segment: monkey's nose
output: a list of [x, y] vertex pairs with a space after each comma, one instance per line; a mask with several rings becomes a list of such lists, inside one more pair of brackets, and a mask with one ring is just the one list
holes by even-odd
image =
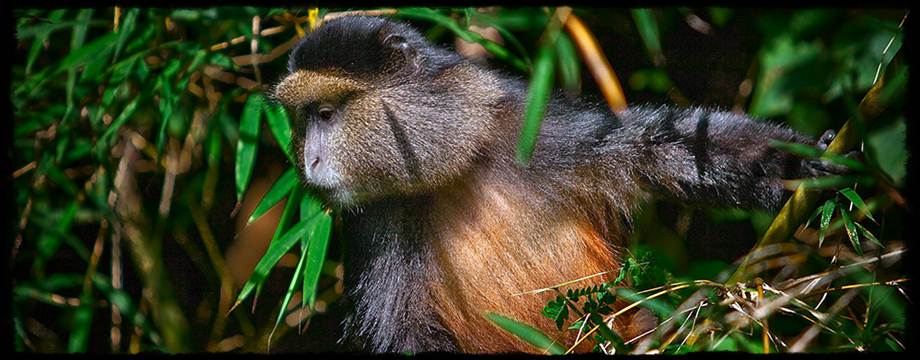
[[311, 171], [314, 170], [319, 163], [320, 162], [320, 158], [319, 157], [315, 157], [310, 166]]

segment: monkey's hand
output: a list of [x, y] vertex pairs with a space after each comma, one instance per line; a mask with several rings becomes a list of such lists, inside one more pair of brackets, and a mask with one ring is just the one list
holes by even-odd
[[[850, 168], [841, 164], [820, 158], [803, 159], [801, 173], [802, 177], [821, 177], [846, 174], [852, 172]], [[818, 149], [824, 152], [837, 135], [836, 131], [831, 128], [824, 132], [815, 145]], [[844, 156], [849, 159], [861, 162], [863, 158], [862, 152], [858, 150], [854, 150], [849, 152]]]

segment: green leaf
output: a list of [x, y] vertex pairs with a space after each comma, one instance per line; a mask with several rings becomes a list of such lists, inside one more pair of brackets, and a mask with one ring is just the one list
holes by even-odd
[[574, 92], [579, 90], [580, 82], [580, 70], [581, 66], [576, 48], [571, 40], [566, 34], [563, 33], [558, 36], [555, 49], [558, 60], [560, 76], [563, 88]]
[[[82, 47], [84, 43], [93, 11], [93, 9], [85, 9], [78, 12], [76, 23], [73, 28], [70, 49], [73, 51]], [[76, 68], [67, 68], [66, 95], [66, 101], [67, 107], [64, 118], [61, 123], [63, 125], [68, 124], [74, 113], [75, 103], [75, 90], [77, 79]], [[91, 61], [84, 69], [84, 72], [88, 70], [98, 73], [98, 69], [96, 69], [91, 65], [95, 63]], [[59, 151], [55, 159], [59, 161], [62, 151]], [[66, 131], [66, 127], [62, 125], [62, 129]], [[102, 51], [106, 50], [107, 48], [102, 49]]]
[[496, 23], [489, 23], [488, 25], [492, 27], [498, 31], [502, 39], [506, 41], [518, 52], [520, 57], [525, 63], [528, 69], [532, 66], [529, 55], [526, 49], [523, 45], [517, 38], [514, 34], [509, 31], [503, 26]]
[[821, 150], [812, 146], [796, 143], [786, 142], [773, 139], [769, 139], [769, 144], [770, 146], [795, 155], [806, 158], [816, 158], [821, 156]]
[[238, 296], [236, 303], [238, 304], [247, 298], [254, 288], [265, 280], [275, 265], [281, 258], [285, 254], [296, 244], [300, 241], [307, 232], [314, 228], [317, 218], [306, 220], [302, 220], [295, 225], [282, 236], [278, 239], [271, 242], [267, 250], [255, 267], [250, 277], [243, 286]]
[[867, 161], [874, 164], [885, 174], [889, 176], [895, 184], [900, 186], [905, 178], [907, 161], [909, 154], [905, 145], [907, 140], [907, 133], [904, 117], [900, 117], [891, 124], [874, 130], [868, 134], [866, 141], [866, 153]]
[[[171, 77], [166, 70], [160, 74], [157, 80], [160, 86], [160, 101], [158, 109], [161, 115], [161, 122], [157, 134], [156, 147], [158, 155], [162, 153], [167, 136], [167, 127], [172, 116], [175, 106], [178, 102], [178, 93], [174, 92], [172, 85], [170, 81]], [[174, 63], [178, 64], [175, 59]]]
[[554, 58], [553, 47], [549, 44], [544, 44], [535, 62], [534, 69], [528, 90], [524, 122], [517, 146], [517, 161], [523, 165], [527, 165], [532, 157], [539, 131], [550, 96], [553, 84], [554, 70]]
[[861, 256], [863, 255], [859, 238], [858, 231], [852, 220], [850, 215], [848, 211], [841, 207], [840, 212], [842, 220], [843, 220], [847, 235], [853, 247], [857, 254]]
[[470, 31], [462, 27], [452, 18], [441, 14], [429, 8], [402, 8], [398, 10], [397, 16], [419, 19], [439, 24], [450, 30], [462, 40], [473, 43], [477, 43], [482, 46], [491, 53], [498, 59], [508, 62], [523, 72], [527, 72], [527, 64], [498, 43], [485, 38], [476, 32]]
[[664, 59], [662, 52], [657, 20], [655, 19], [654, 15], [650, 9], [633, 9], [632, 14], [640, 36], [645, 46], [652, 61], [657, 67]]
[[56, 65], [45, 69], [31, 77], [16, 88], [15, 93], [18, 94], [28, 91], [29, 96], [34, 96], [41, 89], [41, 85], [46, 81], [67, 70], [74, 69], [80, 66], [84, 66], [91, 61], [96, 60], [99, 53], [103, 53], [105, 48], [113, 46], [114, 32], [106, 35], [99, 37], [92, 41], [71, 52]]
[[[307, 260], [303, 280], [303, 296], [310, 308], [314, 306], [317, 293], [317, 289], [329, 241], [332, 222], [332, 217], [325, 213], [321, 212], [314, 215], [320, 220], [310, 237], [308, 247], [306, 254]], [[317, 202], [309, 196], [305, 196], [303, 202]], [[312, 205], [305, 205], [309, 207]]]
[[808, 228], [813, 221], [818, 218], [818, 217], [821, 213], [823, 209], [823, 206], [822, 206], [815, 209], [812, 214], [806, 222], [804, 226], [806, 228]]
[[566, 350], [539, 330], [527, 324], [522, 323], [507, 317], [491, 312], [485, 312], [483, 315], [494, 325], [507, 332], [517, 337], [525, 342], [550, 354], [556, 355], [560, 355], [564, 354]]
[[790, 180], [789, 183], [793, 185], [793, 187], [798, 186], [808, 190], [819, 189], [830, 189], [851, 186], [856, 183], [858, 183], [870, 186], [875, 183], [873, 178], [869, 176], [841, 175], [835, 175], [816, 178], [794, 180]]
[[[28, 77], [31, 73], [31, 69], [41, 50], [45, 41], [54, 29], [41, 29], [43, 30], [35, 33], [36, 37], [31, 46], [28, 54], [26, 63], [25, 74]], [[66, 11], [66, 9], [58, 9], [60, 10], [55, 10], [50, 13], [48, 19], [50, 23], [49, 25], [63, 25], [58, 23], [62, 18]], [[17, 30], [17, 37], [19, 38], [26, 29]], [[64, 26], [59, 26], [59, 28], [63, 28], [67, 26], [65, 23]]]
[[92, 281], [97, 290], [105, 296], [111, 304], [115, 305], [119, 312], [134, 325], [140, 327], [146, 335], [150, 337], [155, 344], [160, 342], [159, 336], [149, 320], [136, 306], [130, 294], [123, 290], [113, 288], [111, 284], [111, 280], [101, 274], [98, 273], [93, 276]]
[[117, 32], [118, 36], [114, 48], [114, 54], [112, 60], [113, 63], [117, 61], [123, 47], [129, 35], [134, 29], [137, 17], [140, 10], [136, 8], [126, 10], [120, 22], [120, 26]]
[[279, 105], [272, 104], [267, 107], [266, 114], [266, 120], [270, 130], [280, 147], [291, 163], [295, 163], [295, 159], [293, 158], [290, 147], [292, 136], [292, 132], [288, 115], [284, 107]]
[[81, 353], [86, 351], [88, 346], [89, 335], [91, 328], [95, 306], [93, 297], [88, 294], [84, 294], [80, 299], [80, 306], [78, 306], [74, 313], [72, 326], [70, 328], [70, 336], [68, 340], [68, 352], [73, 353]]
[[119, 128], [129, 119], [133, 116], [138, 104], [141, 99], [141, 95], [137, 95], [131, 102], [127, 104], [119, 115], [108, 127], [96, 143], [96, 150], [98, 155], [104, 154], [104, 151], [108, 150], [109, 143], [116, 133]]
[[867, 217], [874, 222], [878, 223], [873, 217], [870, 211], [870, 209], [860, 196], [851, 188], [846, 188], [838, 191], [848, 199], [859, 209], [864, 212]]
[[868, 239], [872, 242], [877, 245], [881, 248], [884, 248], [884, 246], [876, 237], [876, 236], [869, 231], [861, 224], [857, 222], [854, 222], [854, 224], [859, 231], [859, 233], [861, 233], [863, 237]]
[[565, 322], [568, 318], [568, 314], [569, 314], [567, 301], [565, 297], [558, 295], [556, 299], [548, 301], [546, 306], [543, 307], [541, 314], [550, 319], [554, 320], [557, 328], [561, 330]]
[[250, 95], [243, 109], [239, 129], [239, 141], [237, 147], [236, 162], [235, 167], [237, 200], [241, 200], [243, 195], [248, 187], [253, 169], [258, 145], [261, 113], [264, 102], [264, 96], [260, 93], [255, 93]]
[[658, 299], [646, 299], [641, 295], [629, 289], [620, 287], [616, 289], [616, 294], [622, 298], [630, 302], [634, 302], [643, 301], [640, 306], [647, 308], [655, 313], [660, 318], [664, 319], [674, 314], [675, 309], [670, 305], [663, 301]]
[[[296, 290], [296, 286], [303, 273], [303, 268], [307, 255], [302, 253], [294, 272], [281, 304], [275, 323], [269, 336], [269, 344], [275, 331], [287, 312], [288, 305], [292, 297]], [[306, 238], [301, 238], [301, 244], [305, 244]], [[305, 296], [303, 293], [301, 297]]]
[[821, 208], [822, 213], [819, 231], [819, 242], [818, 247], [820, 248], [822, 245], [825, 237], [826, 231], [829, 226], [834, 210], [836, 206], [836, 202], [832, 199], [831, 200], [827, 200]]
[[297, 182], [297, 176], [294, 168], [288, 168], [274, 183], [270, 189], [266, 193], [255, 208], [247, 221], [247, 225], [251, 223], [263, 215], [282, 199], [289, 194]]

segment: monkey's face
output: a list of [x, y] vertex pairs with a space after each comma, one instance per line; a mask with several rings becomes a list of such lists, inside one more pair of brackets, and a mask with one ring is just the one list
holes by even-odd
[[386, 126], [386, 112], [380, 100], [367, 85], [336, 71], [321, 71], [299, 70], [289, 74], [276, 88], [274, 96], [284, 104], [292, 115], [294, 135], [291, 146], [296, 158], [296, 166], [303, 180], [327, 195], [328, 199], [340, 204], [350, 204], [383, 193], [394, 192], [409, 179], [392, 161], [399, 158], [396, 141]]
[[484, 141], [490, 121], [490, 109], [479, 92], [467, 90], [464, 84], [482, 84], [484, 80], [469, 77], [470, 70], [456, 65], [456, 54], [433, 48], [416, 31], [405, 25], [379, 18], [347, 17], [330, 21], [303, 39], [292, 52], [289, 64], [289, 74], [276, 85], [273, 96], [290, 110], [295, 131], [292, 144], [299, 172], [306, 182], [326, 194], [328, 199], [340, 205], [348, 205], [391, 195], [404, 195], [426, 191], [451, 181], [469, 169]]

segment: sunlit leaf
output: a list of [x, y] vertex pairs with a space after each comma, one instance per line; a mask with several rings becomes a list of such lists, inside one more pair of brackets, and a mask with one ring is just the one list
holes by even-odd
[[108, 127], [96, 143], [96, 151], [100, 154], [108, 149], [111, 139], [117, 134], [117, 130], [128, 120], [132, 117], [141, 99], [140, 94], [124, 107], [119, 115]]
[[791, 188], [801, 187], [805, 189], [832, 189], [844, 187], [859, 183], [867, 186], [871, 186], [875, 184], [875, 180], [871, 177], [867, 176], [847, 175], [835, 175], [816, 178], [794, 180], [790, 180]]
[[528, 164], [532, 156], [545, 111], [550, 98], [553, 83], [554, 71], [554, 58], [553, 47], [544, 43], [534, 64], [534, 69], [528, 89], [523, 127], [518, 140], [516, 158], [520, 164]]
[[868, 230], [861, 224], [857, 222], [854, 222], [854, 224], [858, 230], [861, 235], [865, 238], [869, 240], [880, 247], [880, 248], [884, 248], [884, 246], [877, 238], [877, 237]]
[[94, 286], [107, 298], [110, 303], [114, 305], [120, 313], [134, 325], [140, 327], [144, 332], [148, 336], [156, 343], [159, 342], [159, 336], [156, 329], [155, 330], [149, 319], [137, 307], [135, 302], [127, 292], [121, 289], [116, 289], [112, 287], [111, 280], [100, 274], [96, 274], [92, 279]]
[[661, 65], [664, 58], [661, 47], [661, 42], [658, 27], [658, 23], [650, 9], [633, 9], [632, 14], [636, 24], [639, 34], [643, 41], [651, 59], [656, 66]]
[[565, 349], [539, 330], [531, 326], [501, 315], [491, 312], [487, 312], [483, 314], [492, 324], [513, 335], [525, 342], [549, 354], [560, 355], [565, 353]]
[[294, 168], [288, 168], [274, 183], [271, 188], [267, 191], [253, 211], [246, 224], [250, 224], [264, 214], [282, 199], [289, 194], [297, 182], [297, 176]]
[[527, 64], [502, 46], [490, 40], [475, 32], [463, 28], [454, 19], [427, 8], [401, 8], [397, 15], [405, 17], [429, 21], [439, 24], [447, 28], [460, 38], [465, 41], [478, 44], [482, 46], [497, 58], [508, 62], [521, 71], [527, 72]]
[[286, 111], [284, 107], [276, 104], [269, 104], [266, 110], [266, 121], [271, 132], [278, 143], [280, 148], [285, 154], [291, 163], [295, 162], [291, 152], [290, 145], [292, 137], [292, 132], [289, 119]]
[[260, 120], [262, 113], [262, 107], [264, 103], [262, 94], [255, 93], [250, 95], [243, 109], [239, 129], [239, 141], [237, 147], [235, 168], [237, 200], [240, 200], [248, 187], [255, 162], [256, 153], [259, 143]]
[[112, 60], [113, 63], [117, 61], [123, 47], [128, 37], [134, 29], [137, 17], [141, 9], [133, 8], [123, 11], [122, 19], [120, 21], [120, 25], [117, 31], [118, 35], [114, 48], [114, 54]]
[[873, 217], [869, 208], [860, 196], [851, 188], [846, 188], [838, 191], [848, 199], [870, 219], [874, 222], [877, 222]]
[[302, 220], [295, 225], [276, 241], [272, 241], [264, 254], [253, 270], [252, 274], [243, 286], [237, 298], [237, 304], [246, 299], [255, 288], [257, 284], [262, 283], [267, 277], [270, 272], [281, 258], [285, 254], [296, 244], [301, 240], [303, 236], [315, 226], [317, 218]]
[[106, 48], [113, 46], [112, 42], [116, 36], [113, 32], [109, 34], [99, 37], [84, 45], [78, 49], [69, 53], [56, 65], [45, 69], [31, 77], [16, 88], [15, 93], [20, 93], [28, 91], [31, 96], [37, 93], [41, 89], [41, 85], [46, 81], [67, 70], [86, 65], [89, 62], [97, 59], [96, 56]]
[[[40, 52], [46, 39], [56, 29], [52, 28], [43, 28], [35, 32], [35, 38], [33, 41], [27, 56], [25, 71], [26, 76], [30, 75], [32, 67]], [[65, 28], [67, 24], [60, 24], [60, 21], [66, 12], [66, 9], [60, 9], [54, 10], [48, 15], [49, 24], [43, 26], [57, 26], [57, 28]], [[27, 29], [17, 29], [17, 37], [20, 38]], [[30, 29], [36, 28], [35, 26]]]
[[822, 245], [825, 237], [826, 231], [829, 226], [834, 210], [836, 206], [836, 202], [832, 199], [831, 200], [827, 200], [821, 208], [821, 220], [819, 230], [819, 240], [818, 247], [820, 248]]
[[80, 297], [80, 304], [74, 312], [72, 325], [70, 328], [67, 351], [71, 353], [81, 353], [86, 351], [88, 346], [89, 336], [93, 319], [93, 314], [95, 309], [93, 296], [86, 294]]
[[558, 37], [556, 41], [556, 51], [561, 82], [563, 87], [569, 91], [578, 92], [581, 79], [580, 71], [581, 63], [575, 47], [571, 40], [566, 34], [562, 33]]
[[[314, 215], [319, 218], [319, 222], [309, 240], [306, 256], [307, 256], [307, 261], [303, 279], [303, 295], [308, 305], [313, 308], [316, 299], [318, 282], [322, 271], [322, 267], [326, 257], [326, 253], [329, 241], [332, 222], [332, 218], [327, 214], [321, 213]], [[307, 201], [312, 197], [306, 196], [303, 201]]]
[[862, 256], [862, 252], [858, 231], [849, 213], [846, 209], [842, 208], [840, 210], [841, 217], [843, 221], [847, 235], [854, 249], [858, 255]]
[[[283, 298], [276, 320], [269, 337], [270, 340], [275, 331], [288, 311], [288, 304], [296, 291], [299, 281], [303, 274], [303, 267], [307, 257], [306, 254], [302, 253], [295, 269], [288, 287]], [[306, 238], [300, 239], [301, 244], [305, 244]], [[304, 296], [303, 292], [301, 295]]]

